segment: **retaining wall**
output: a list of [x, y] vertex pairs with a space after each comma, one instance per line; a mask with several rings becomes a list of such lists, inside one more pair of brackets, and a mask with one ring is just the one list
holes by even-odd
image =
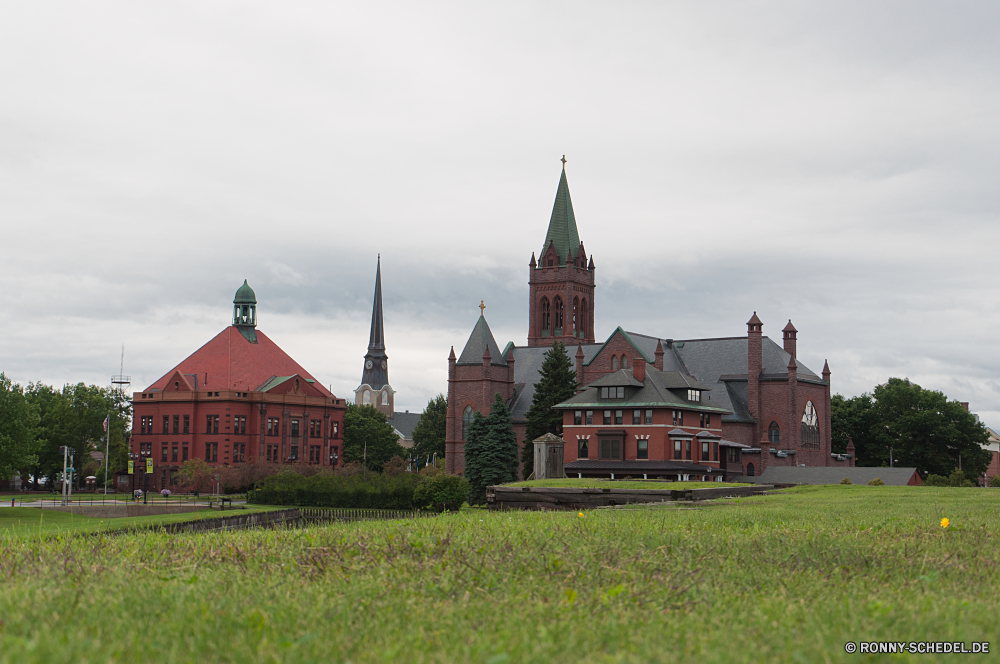
[[772, 489], [772, 485], [757, 485], [753, 486], [677, 490], [655, 489], [575, 488], [557, 487], [510, 487], [496, 486], [487, 488], [487, 504], [490, 509], [537, 509], [574, 510], [639, 503], [705, 500], [718, 498], [761, 495]]

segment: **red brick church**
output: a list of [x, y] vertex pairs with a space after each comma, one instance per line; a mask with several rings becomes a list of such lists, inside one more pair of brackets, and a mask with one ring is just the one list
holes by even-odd
[[853, 456], [834, 454], [831, 449], [830, 370], [826, 363], [819, 376], [796, 359], [797, 331], [790, 320], [783, 330], [781, 345], [764, 335], [763, 324], [755, 312], [747, 323], [746, 335], [703, 339], [676, 339], [615, 329], [603, 343], [595, 342], [595, 263], [580, 240], [564, 164], [545, 238], [538, 259], [532, 253], [528, 277], [529, 290], [527, 346], [515, 346], [511, 341], [501, 351], [483, 314], [479, 317], [460, 355], [452, 349], [449, 359], [446, 467], [449, 472], [463, 472], [465, 437], [475, 411], [487, 412], [496, 392], [501, 394], [511, 409], [519, 444], [523, 444], [526, 418], [545, 353], [556, 340], [563, 342], [576, 364], [578, 394], [563, 404], [566, 471], [569, 476], [635, 477], [716, 480], [758, 475], [771, 465], [853, 466]]
[[[136, 472], [129, 482], [133, 487], [156, 491], [173, 486], [175, 472], [189, 459], [200, 458], [214, 468], [258, 460], [275, 463], [306, 463], [330, 467], [338, 464], [342, 447], [343, 416], [347, 406], [257, 328], [255, 293], [245, 281], [233, 299], [233, 323], [147, 388], [133, 395], [133, 433], [130, 446]], [[153, 473], [145, 473], [147, 458], [152, 460]]]

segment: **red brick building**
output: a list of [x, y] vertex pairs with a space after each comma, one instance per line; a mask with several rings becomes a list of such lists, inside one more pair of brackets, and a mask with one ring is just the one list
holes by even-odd
[[[755, 313], [748, 322], [746, 336], [683, 340], [616, 330], [602, 343], [595, 343], [595, 266], [579, 238], [564, 165], [540, 259], [532, 255], [529, 265], [528, 345], [507, 344], [501, 352], [483, 315], [479, 318], [460, 356], [450, 353], [446, 461], [449, 473], [464, 470], [464, 437], [475, 411], [487, 412], [496, 392], [508, 401], [520, 444], [544, 354], [555, 340], [563, 341], [575, 359], [581, 393], [559, 407], [564, 411], [567, 472], [588, 475], [719, 476], [758, 475], [772, 465], [853, 466], [853, 454], [832, 454], [830, 422], [830, 372], [827, 364], [819, 376], [796, 359], [797, 331], [790, 322], [784, 327], [781, 346], [763, 334], [763, 323]], [[615, 398], [601, 399], [601, 388], [616, 387]], [[587, 458], [583, 458], [579, 440], [586, 440]], [[594, 423], [586, 423], [587, 411], [594, 412]], [[675, 412], [685, 425], [673, 425]], [[606, 425], [605, 411], [611, 411], [611, 425]], [[605, 385], [606, 380], [618, 380], [622, 385]], [[676, 458], [679, 441], [681, 458]]]
[[[212, 466], [221, 467], [258, 459], [276, 463], [302, 462], [334, 467], [339, 462], [345, 405], [256, 327], [256, 297], [246, 281], [234, 298], [233, 323], [143, 391], [134, 393], [131, 452], [138, 461], [133, 486], [153, 491], [173, 487], [175, 473], [187, 459], [200, 458]], [[154, 473], [143, 473], [146, 458], [152, 458]]]

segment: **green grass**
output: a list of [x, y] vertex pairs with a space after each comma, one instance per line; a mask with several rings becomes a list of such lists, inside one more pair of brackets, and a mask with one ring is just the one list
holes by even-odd
[[[223, 511], [206, 509], [186, 513], [136, 517], [106, 518], [92, 517], [53, 510], [30, 507], [0, 508], [0, 544], [11, 539], [42, 535], [85, 533], [143, 527], [231, 515], [229, 510]], [[280, 508], [261, 506], [247, 506], [246, 511], [236, 509], [231, 514], [239, 515], [254, 511], [263, 511]]]
[[563, 479], [553, 479], [522, 481], [507, 484], [503, 486], [522, 487], [552, 487], [585, 488], [639, 489], [662, 490], [679, 490], [713, 488], [733, 486], [749, 486], [745, 484], [717, 482], [671, 482], [652, 480], [614, 480], [591, 478], [567, 478]]
[[[410, 521], [356, 523], [291, 530], [265, 530], [170, 536], [154, 532], [98, 537], [32, 536], [11, 539], [0, 548], [0, 662], [483, 662], [776, 662], [872, 661], [878, 658], [845, 655], [846, 641], [989, 641], [994, 652], [1000, 647], [997, 589], [1000, 585], [1000, 492], [980, 489], [836, 486], [796, 488], [777, 494], [696, 507], [683, 504], [570, 513], [469, 511]], [[956, 661], [945, 655], [906, 656], [891, 661]], [[952, 521], [948, 531], [938, 526], [942, 516]]]

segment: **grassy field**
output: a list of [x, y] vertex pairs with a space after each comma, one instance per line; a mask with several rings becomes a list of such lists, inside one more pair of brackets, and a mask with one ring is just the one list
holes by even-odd
[[64, 535], [152, 526], [177, 522], [224, 516], [245, 514], [251, 511], [261, 511], [275, 508], [259, 506], [246, 506], [246, 510], [224, 511], [206, 509], [188, 513], [137, 517], [107, 518], [90, 517], [52, 510], [29, 507], [0, 508], [0, 547], [8, 540], [37, 535]]
[[[836, 486], [799, 488], [775, 495], [731, 500], [699, 507], [681, 504], [569, 513], [492, 513], [476, 510], [411, 521], [356, 523], [299, 529], [168, 536], [154, 533], [89, 537], [23, 535], [3, 541], [0, 562], [0, 662], [483, 662], [773, 662], [876, 661], [866, 656], [844, 654], [846, 641], [988, 641], [999, 650], [1000, 492], [980, 489]], [[948, 655], [908, 655], [892, 660], [930, 662], [954, 658]]]
[[745, 484], [717, 482], [671, 482], [651, 480], [614, 480], [591, 478], [566, 478], [564, 479], [552, 479], [523, 481], [510, 483], [503, 486], [524, 487], [552, 487], [585, 488], [639, 489], [662, 490], [682, 490], [704, 488], [714, 488], [732, 486], [746, 486]]

